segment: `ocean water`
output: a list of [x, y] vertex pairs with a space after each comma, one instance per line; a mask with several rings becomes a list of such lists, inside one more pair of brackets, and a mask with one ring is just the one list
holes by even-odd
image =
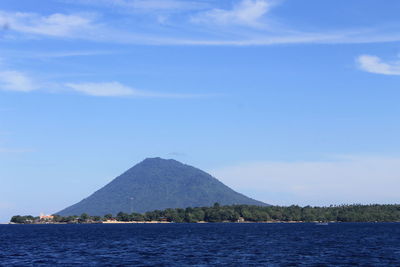
[[94, 225], [0, 225], [0, 266], [7, 266], [164, 266], [358, 266], [400, 266], [400, 223], [338, 223], [322, 226], [311, 224], [227, 224], [142, 224]]

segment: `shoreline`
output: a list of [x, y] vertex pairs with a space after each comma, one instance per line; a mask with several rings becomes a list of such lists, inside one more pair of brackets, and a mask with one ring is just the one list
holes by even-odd
[[229, 223], [306, 223], [304, 222], [314, 223], [359, 222], [400, 222], [400, 205], [380, 205], [376, 204], [366, 205], [346, 205], [323, 207], [314, 207], [308, 206], [302, 207], [293, 205], [285, 207], [277, 206], [271, 206], [263, 207], [248, 205], [233, 205], [221, 206], [217, 203], [211, 207], [180, 208], [150, 211], [142, 214], [138, 213], [134, 213], [130, 214], [122, 212], [115, 214], [108, 214], [101, 216], [96, 215], [92, 216], [88, 214], [62, 216], [57, 214], [36, 216], [28, 215], [13, 215], [9, 222], [21, 224], [58, 224], [62, 223], [79, 224], [96, 224], [103, 223], [107, 224], [162, 223]]
[[188, 223], [161, 221], [106, 221], [102, 222], [98, 222], [76, 223], [68, 223], [62, 222], [56, 223], [52, 222], [42, 223], [11, 223], [13, 222], [5, 223], [0, 223], [0, 225], [54, 225], [87, 224], [254, 224], [258, 223], [267, 224], [307, 224], [326, 225], [336, 223], [400, 223], [400, 221], [394, 221], [380, 222], [376, 221], [366, 222], [349, 222], [331, 221], [327, 222], [313, 221], [309, 222], [301, 221], [265, 221], [255, 222], [251, 221], [233, 222], [225, 221], [227, 222], [208, 222], [202, 221], [198, 222]]

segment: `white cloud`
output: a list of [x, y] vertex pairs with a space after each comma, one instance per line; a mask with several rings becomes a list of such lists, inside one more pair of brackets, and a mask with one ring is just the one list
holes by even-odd
[[[140, 90], [129, 86], [127, 86], [115, 81], [111, 82], [85, 82], [77, 83], [71, 82], [63, 84], [56, 82], [44, 82], [42, 81], [39, 83], [35, 81], [25, 73], [13, 70], [0, 70], [0, 90], [20, 92], [29, 92], [39, 90], [46, 92], [56, 93], [67, 92], [72, 90], [89, 96], [110, 97], [134, 97], [157, 98], [189, 98], [208, 97], [212, 95], [182, 94], [164, 93]], [[60, 54], [54, 54], [50, 56], [60, 57], [79, 55], [88, 55], [85, 53], [62, 53]], [[4, 149], [0, 147], [0, 153], [12, 152], [12, 150]]]
[[101, 6], [118, 7], [127, 8], [132, 11], [138, 11], [142, 10], [153, 11], [173, 11], [192, 10], [202, 8], [207, 6], [204, 2], [196, 1], [167, 0], [64, 0], [62, 1], [74, 4], [83, 4], [95, 6]]
[[[29, 58], [38, 59], [60, 58], [75, 57], [83, 57], [100, 56], [105, 55], [120, 54], [124, 52], [120, 50], [119, 51], [113, 50], [69, 50], [71, 51], [66, 50], [54, 51], [32, 50], [27, 50], [21, 51], [13, 49], [8, 49], [0, 51], [5, 54], [11, 58], [25, 59]], [[2, 64], [2, 59], [0, 57], [0, 68]]]
[[360, 68], [365, 71], [378, 74], [391, 75], [400, 75], [400, 61], [394, 62], [386, 62], [382, 61], [379, 57], [370, 55], [362, 55], [357, 58], [357, 61]]
[[110, 82], [106, 83], [69, 83], [65, 85], [70, 88], [76, 91], [83, 93], [87, 95], [96, 96], [125, 96], [140, 95], [140, 92], [137, 90], [121, 84], [117, 82]]
[[[11, 40], [18, 40], [20, 36], [51, 37], [78, 39], [110, 43], [153, 45], [181, 45], [204, 46], [260, 46], [284, 44], [311, 44], [316, 43], [321, 44], [344, 43], [372, 43], [400, 41], [400, 35], [396, 28], [387, 29], [383, 28], [363, 29], [355, 30], [308, 32], [293, 30], [286, 30], [278, 29], [265, 22], [264, 18], [272, 6], [272, 0], [244, 0], [236, 5], [232, 10], [214, 9], [199, 14], [191, 19], [195, 21], [209, 23], [213, 25], [249, 26], [251, 27], [236, 27], [223, 29], [220, 27], [204, 28], [208, 26], [201, 23], [196, 25], [186, 24], [180, 20], [175, 21], [168, 16], [148, 12], [152, 16], [156, 15], [157, 22], [150, 22], [146, 20], [130, 20], [139, 23], [132, 25], [128, 23], [116, 24], [112, 26], [115, 21], [104, 19], [98, 22], [93, 14], [65, 14], [57, 13], [46, 16], [34, 13], [8, 12], [0, 11], [0, 25], [8, 25], [6, 35]], [[136, 5], [141, 5], [156, 8], [158, 1], [135, 1]], [[174, 5], [172, 0], [168, 5], [171, 9]], [[166, 20], [171, 27], [164, 27]], [[125, 1], [118, 1], [119, 6]]]
[[3, 90], [15, 91], [26, 92], [32, 91], [38, 89], [38, 88], [34, 81], [29, 77], [25, 74], [17, 71], [0, 71], [0, 89]]
[[[134, 97], [157, 98], [184, 98], [205, 97], [206, 95], [185, 94], [163, 93], [140, 90], [122, 84], [118, 82], [109, 82], [95, 83], [91, 82], [77, 83], [67, 83], [63, 85], [58, 83], [52, 83], [38, 84], [25, 74], [17, 71], [0, 71], [0, 90], [23, 92], [30, 92], [36, 90], [40, 90], [50, 92], [61, 92], [71, 90], [90, 96], [111, 97]], [[12, 152], [8, 150], [0, 148], [0, 152]]]
[[35, 58], [55, 58], [72, 57], [91, 56], [104, 55], [108, 55], [118, 53], [114, 51], [109, 51], [93, 50], [91, 51], [69, 51], [49, 52], [45, 53], [31, 52], [24, 55], [24, 56], [28, 56]]
[[258, 162], [238, 164], [214, 170], [212, 173], [222, 181], [235, 189], [271, 204], [288, 205], [292, 204], [309, 205], [322, 205], [352, 203], [400, 203], [400, 197], [398, 190], [400, 183], [400, 158], [347, 156], [327, 161], [289, 162]]
[[79, 34], [77, 33], [88, 32], [97, 28], [93, 23], [93, 16], [86, 15], [72, 14], [68, 15], [59, 13], [52, 14], [48, 16], [43, 16], [33, 13], [14, 12], [16, 13], [0, 11], [0, 25], [8, 25], [9, 30], [23, 33], [61, 37], [75, 37]]
[[242, 0], [230, 10], [218, 9], [214, 9], [199, 14], [193, 17], [192, 20], [194, 22], [211, 24], [226, 25], [243, 25], [255, 27], [258, 27], [262, 25], [260, 21], [263, 17], [270, 9], [272, 5], [271, 1], [263, 0]]
[[146, 91], [136, 89], [122, 84], [118, 82], [106, 82], [102, 83], [67, 83], [66, 87], [70, 88], [78, 92], [88, 95], [92, 96], [113, 97], [135, 97], [158, 98], [185, 98], [202, 97], [202, 95], [179, 94], [167, 93], [162, 93]]
[[111, 2], [115, 3], [113, 4], [120, 5], [126, 7], [130, 7], [136, 9], [159, 10], [187, 10], [196, 9], [201, 7], [205, 5], [199, 2], [189, 1], [166, 0], [137, 0], [129, 1], [119, 0], [115, 0]]

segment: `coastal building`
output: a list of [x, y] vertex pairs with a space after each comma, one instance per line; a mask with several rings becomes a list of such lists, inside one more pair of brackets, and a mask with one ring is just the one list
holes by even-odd
[[51, 221], [55, 218], [54, 217], [53, 215], [46, 215], [42, 213], [41, 213], [39, 217], [40, 220], [43, 221]]

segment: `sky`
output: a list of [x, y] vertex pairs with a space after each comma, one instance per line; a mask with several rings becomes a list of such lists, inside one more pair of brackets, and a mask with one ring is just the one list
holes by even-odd
[[320, 205], [360, 203], [400, 203], [400, 104], [400, 25], [398, 0], [280, 0], [40, 0], [1, 0], [0, 9], [0, 222], [7, 222], [12, 215], [54, 213], [86, 197], [132, 166], [148, 157], [172, 158], [207, 171], [232, 188], [264, 202], [277, 205]]

